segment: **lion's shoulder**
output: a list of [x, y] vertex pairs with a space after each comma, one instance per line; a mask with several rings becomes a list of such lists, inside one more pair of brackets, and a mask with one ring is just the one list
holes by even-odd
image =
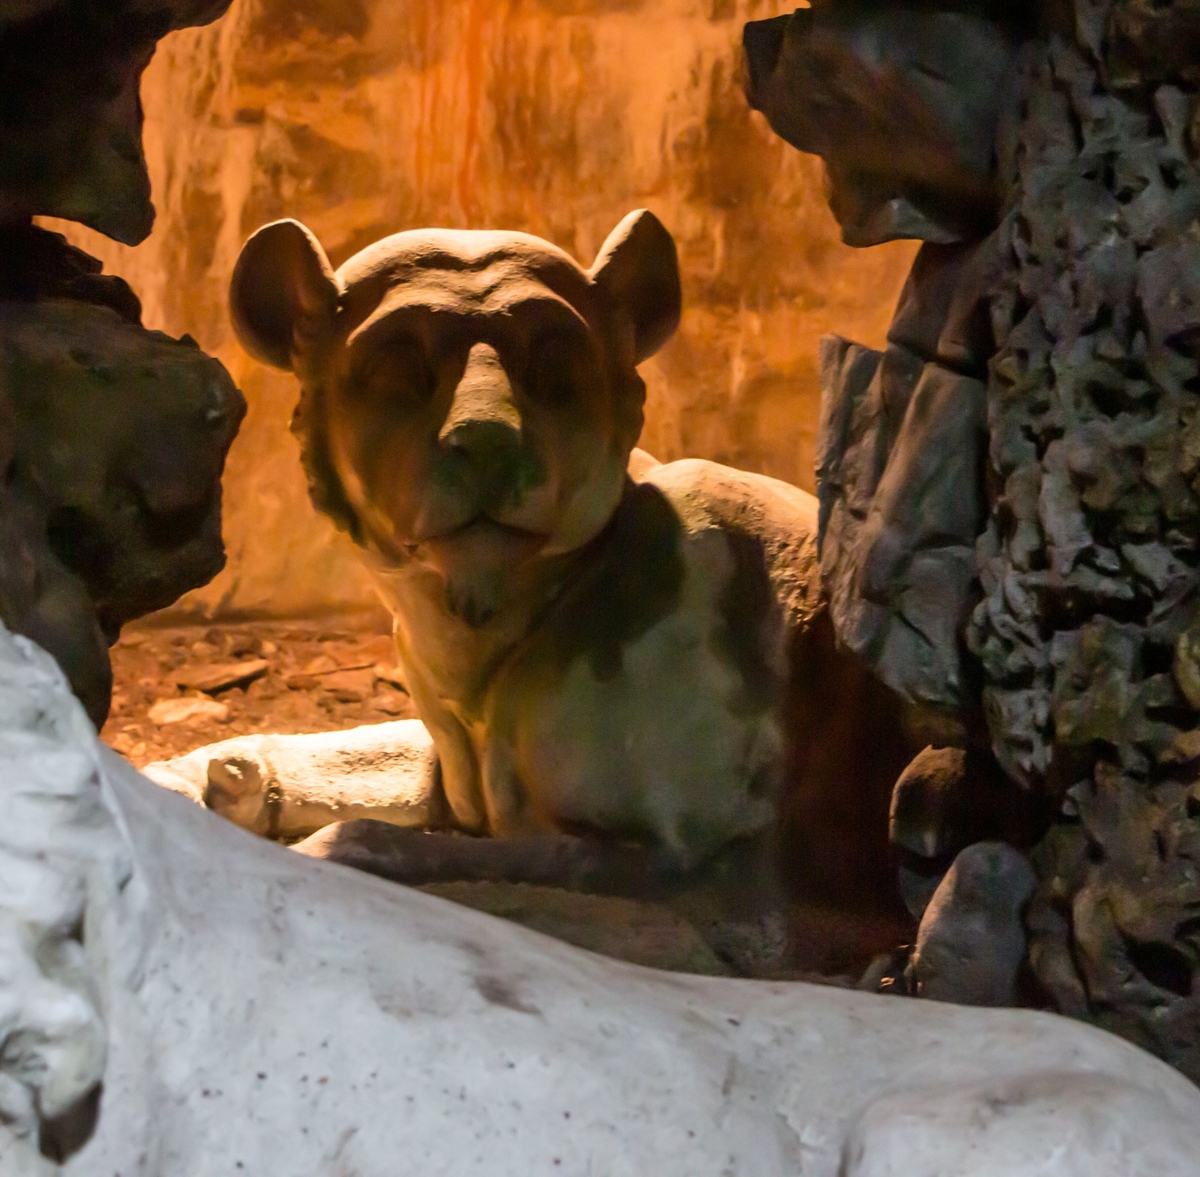
[[686, 459], [657, 466], [644, 473], [639, 481], [657, 488], [672, 505], [686, 533], [695, 534], [715, 529], [759, 547], [773, 590], [794, 624], [808, 621], [820, 605], [820, 577], [816, 546], [817, 526], [817, 501], [811, 494], [779, 480], [701, 459]]

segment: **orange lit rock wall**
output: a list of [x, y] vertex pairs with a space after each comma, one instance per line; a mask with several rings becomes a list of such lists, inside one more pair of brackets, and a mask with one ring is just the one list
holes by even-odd
[[308, 505], [288, 421], [296, 394], [293, 379], [248, 361], [233, 341], [224, 305], [227, 280], [244, 237], [265, 221], [293, 215], [315, 229], [336, 265], [379, 236], [416, 226], [505, 227], [541, 234], [587, 262], [625, 211], [648, 205], [677, 236], [683, 266], [685, 315], [677, 338], [643, 369], [649, 389], [643, 446], [664, 460], [694, 454], [769, 473], [811, 489], [817, 406], [816, 339], [830, 329], [878, 346], [915, 250], [907, 242], [860, 252], [844, 247], [824, 202], [820, 162], [789, 149], [744, 102], [738, 75], [742, 23], [795, 7], [786, 0], [238, 0], [216, 25], [168, 36], [145, 75], [146, 143], [159, 219], [150, 240], [130, 250], [72, 225], [68, 234], [131, 283], [144, 301], [146, 325], [192, 336], [226, 363], [249, 400], [250, 413], [230, 456], [225, 480], [227, 571], [183, 604], [211, 615], [263, 614], [293, 616], [365, 607], [374, 599], [349, 547]]

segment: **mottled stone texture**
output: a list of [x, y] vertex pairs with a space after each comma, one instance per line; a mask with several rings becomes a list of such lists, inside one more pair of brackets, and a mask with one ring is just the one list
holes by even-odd
[[0, 546], [0, 618], [54, 652], [95, 723], [101, 724], [108, 712], [111, 681], [107, 650], [126, 621], [164, 606], [213, 577], [223, 565], [220, 476], [226, 452], [245, 411], [244, 401], [223, 367], [186, 338], [182, 342], [141, 328], [137, 300], [122, 281], [99, 274], [99, 264], [55, 235], [26, 226], [0, 233], [0, 298], [0, 454], [5, 476], [0, 525], [9, 541]]
[[[1200, 12], [1195, 3], [1081, 0], [1039, 5], [998, 21], [980, 43], [1010, 47], [1002, 80], [966, 69], [980, 46], [949, 47], [935, 67], [903, 30], [989, 16], [985, 6], [920, 6], [919, 12], [833, 2], [747, 35], [752, 90], [783, 135], [825, 155], [848, 240], [882, 224], [926, 239], [881, 354], [837, 338], [825, 341], [818, 479], [822, 513], [822, 561], [836, 631], [886, 680], [913, 699], [953, 710], [989, 743], [1003, 772], [1054, 818], [1032, 857], [1039, 882], [1026, 916], [1032, 968], [1045, 1000], [1131, 1037], [1197, 1077], [1200, 1069], [1200, 744], [1200, 626], [1197, 564], [1200, 560]], [[907, 147], [883, 150], [887, 136], [957, 150], [929, 171], [930, 187], [904, 168]], [[968, 174], [995, 196], [991, 220], [962, 196]], [[873, 127], [875, 153], [842, 142], [829, 127]], [[836, 51], [850, 81], [834, 86], [814, 68]], [[910, 880], [913, 902], [922, 902], [937, 871]], [[885, 79], [897, 100], [884, 105], [864, 79]], [[972, 231], [959, 214], [979, 213]]]
[[1009, 775], [1061, 803], [1061, 817], [1035, 855], [1041, 883], [1030, 914], [1031, 957], [1039, 979], [1060, 1008], [1096, 1019], [1200, 1076], [1200, 808], [1195, 769], [1200, 747], [1193, 682], [1200, 488], [1200, 174], [1196, 166], [1197, 13], [1194, 5], [1079, 4], [1079, 38], [1032, 44], [1021, 54], [1019, 115], [1002, 143], [999, 169], [1010, 196], [995, 242], [1001, 270], [990, 301], [996, 346], [988, 384], [992, 518], [977, 547], [983, 598], [973, 616], [969, 637], [983, 669], [985, 713], [995, 752]]
[[140, 77], [158, 38], [172, 29], [216, 18], [229, 0], [128, 0], [114, 4], [26, 0], [0, 7], [0, 281], [0, 619], [53, 652], [97, 726], [108, 713], [112, 682], [107, 650], [125, 621], [163, 606], [212, 578], [223, 566], [219, 483], [224, 458], [246, 408], [227, 372], [186, 337], [181, 342], [141, 327], [141, 303], [124, 280], [104, 275], [99, 261], [29, 221], [35, 213], [71, 217], [127, 243], [144, 239], [154, 218], [141, 144]]

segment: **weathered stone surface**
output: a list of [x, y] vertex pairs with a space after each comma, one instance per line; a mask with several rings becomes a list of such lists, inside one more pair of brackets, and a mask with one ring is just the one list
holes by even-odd
[[0, 303], [0, 336], [4, 340], [3, 376], [12, 407], [18, 479], [45, 507], [48, 540], [59, 559], [83, 581], [110, 642], [125, 621], [173, 602], [183, 591], [207, 582], [222, 566], [220, 477], [225, 455], [244, 412], [244, 402], [221, 365], [201, 352], [190, 340], [176, 341], [128, 322], [108, 307], [47, 298], [34, 303]]
[[965, 703], [965, 685], [960, 649], [975, 579], [973, 545], [986, 513], [982, 465], [985, 412], [984, 384], [935, 363], [922, 364], [915, 354], [897, 345], [881, 356], [833, 337], [823, 341], [823, 401], [817, 477], [821, 509], [820, 557], [832, 619], [840, 640], [866, 659], [883, 681], [911, 701], [952, 709]]
[[220, 477], [226, 451], [244, 412], [244, 402], [220, 364], [203, 355], [190, 340], [178, 342], [140, 328], [138, 301], [124, 281], [99, 273], [99, 263], [55, 235], [27, 225], [0, 231], [0, 361], [5, 399], [0, 423], [7, 479], [0, 515], [10, 539], [0, 557], [0, 612], [9, 624], [53, 650], [98, 726], [107, 714], [112, 679], [106, 650], [125, 621], [168, 603], [211, 578], [221, 566]]
[[0, 113], [0, 223], [21, 220], [40, 213], [78, 221], [125, 243], [136, 244], [149, 233], [153, 220], [149, 176], [142, 148], [142, 110], [137, 87], [158, 40], [170, 30], [211, 22], [229, 6], [229, 0], [122, 0], [118, 3], [52, 3], [34, 0], [0, 8], [0, 74], [4, 79], [4, 100]]
[[793, 15], [748, 23], [743, 37], [748, 64], [747, 93], [752, 106], [763, 111], [778, 134], [799, 149], [823, 156], [832, 186], [830, 201], [847, 243], [861, 246], [904, 237], [944, 243], [974, 240], [994, 222], [1000, 194], [995, 184], [994, 145], [1008, 71], [1015, 49], [1015, 30], [980, 13], [904, 5], [859, 5], [830, 3], [797, 10]]
[[721, 1172], [863, 1177], [889, 1172], [957, 1173], [1193, 1177], [1200, 1094], [1180, 1076], [1133, 1046], [1068, 1020], [1024, 1011], [980, 1011], [931, 1002], [898, 1003], [830, 987], [666, 975], [598, 957], [448, 902], [310, 860], [246, 834], [149, 782], [96, 742], [50, 657], [0, 631], [0, 857], [6, 877], [22, 880], [0, 910], [0, 988], [9, 1044], [0, 1061], [7, 1110], [0, 1127], [0, 1172], [6, 1177], [107, 1177], [144, 1167], [141, 1157], [170, 1156], [182, 1172], [315, 1173], [338, 1166], [372, 1177], [395, 1173], [398, 1156], [458, 1174], [483, 1165], [495, 1177], [554, 1171], [655, 1172], [662, 1177], [709, 1177]]
[[999, 268], [991, 301], [994, 342], [988, 392], [993, 511], [977, 550], [983, 593], [968, 634], [983, 669], [985, 712], [997, 757], [1010, 776], [1062, 806], [1061, 816], [1034, 857], [1041, 883], [1030, 918], [1031, 958], [1039, 979], [1060, 1009], [1096, 1019], [1159, 1052], [1193, 1075], [1200, 1074], [1196, 1038], [1200, 1009], [1192, 984], [1198, 956], [1193, 925], [1200, 889], [1192, 864], [1200, 812], [1188, 800], [1197, 749], [1193, 622], [1200, 579], [1197, 421], [1200, 327], [1195, 236], [1200, 200], [1192, 127], [1196, 105], [1192, 36], [1194, 4], [1078, 3], [1077, 38], [1026, 47], [1020, 68], [1021, 116], [1000, 153], [1009, 209], [996, 235]]
[[[919, 255], [882, 356], [841, 343], [828, 350], [819, 464], [823, 557], [839, 631], [878, 669], [887, 665], [888, 618], [877, 603], [897, 549], [884, 525], [874, 564], [861, 557], [867, 520], [900, 434], [894, 404], [910, 405], [917, 379], [887, 380], [914, 358], [986, 380], [989, 520], [977, 539], [965, 592], [982, 596], [965, 634], [982, 679], [982, 705], [997, 762], [1035, 801], [1063, 809], [1038, 853], [1039, 895], [1030, 917], [1033, 959], [1039, 980], [1062, 1010], [1102, 1019], [1197, 1075], [1194, 912], [1200, 908], [1200, 882], [1176, 861], [1189, 861], [1200, 807], [1180, 800], [1191, 789], [1199, 753], [1200, 643], [1196, 636], [1200, 553], [1200, 193], [1199, 8], [1189, 1], [1079, 0], [1038, 6], [995, 107], [995, 230], [977, 246], [926, 246]], [[780, 133], [830, 155], [860, 150], [886, 158], [867, 134], [849, 148], [821, 139], [847, 123], [886, 129], [890, 112], [855, 85], [883, 60], [903, 56], [903, 40], [853, 61], [854, 38], [904, 16], [837, 2], [748, 29], [751, 84]], [[1105, 839], [1096, 816], [1084, 817], [1080, 798], [1104, 797]], [[894, 138], [901, 144], [926, 144], [927, 124], [916, 131], [895, 124]], [[945, 608], [946, 579], [927, 590], [930, 607]], [[849, 65], [816, 78], [812, 63], [829, 60]], [[844, 93], [828, 94], [830, 77], [851, 79]], [[873, 177], [866, 157], [857, 175]], [[994, 223], [979, 219], [975, 238]]]
[[1045, 819], [1021, 792], [999, 773], [992, 758], [980, 750], [930, 746], [924, 749], [901, 774], [893, 791], [889, 820], [889, 839], [897, 854], [901, 895], [912, 914], [920, 920], [935, 890], [958, 853], [973, 843], [1001, 839], [1018, 846], [1031, 846], [1044, 828]]
[[82, 581], [61, 562], [49, 545], [46, 529], [46, 511], [35, 492], [20, 486], [11, 408], [0, 385], [0, 603], [0, 618], [15, 630], [35, 640], [54, 654], [96, 727], [101, 725], [107, 712], [112, 688], [112, 672], [107, 651], [108, 644]]
[[1010, 1006], [1017, 1004], [1019, 975], [1026, 958], [1026, 937], [1022, 915], [1038, 883], [1032, 867], [1023, 855], [1003, 842], [979, 842], [959, 853], [935, 892], [923, 916], [909, 968], [910, 988], [916, 996], [967, 1005]]

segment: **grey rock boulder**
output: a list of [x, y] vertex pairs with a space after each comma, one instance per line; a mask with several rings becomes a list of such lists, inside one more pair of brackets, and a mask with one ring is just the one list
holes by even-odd
[[830, 336], [821, 343], [822, 405], [817, 468], [821, 566], [834, 626], [840, 640], [864, 658], [883, 682], [910, 701], [953, 709], [963, 703], [965, 685], [960, 646], [971, 608], [975, 571], [974, 543], [987, 515], [983, 483], [985, 400], [983, 383], [934, 363], [920, 365], [906, 349], [892, 348], [882, 355]]
[[982, 842], [961, 851], [937, 889], [921, 921], [914, 953], [909, 965], [910, 985], [917, 996], [967, 1005], [1010, 1006], [1017, 1004], [1019, 975], [1027, 953], [1022, 914], [1038, 884], [1032, 868], [1022, 854], [1004, 843]]

